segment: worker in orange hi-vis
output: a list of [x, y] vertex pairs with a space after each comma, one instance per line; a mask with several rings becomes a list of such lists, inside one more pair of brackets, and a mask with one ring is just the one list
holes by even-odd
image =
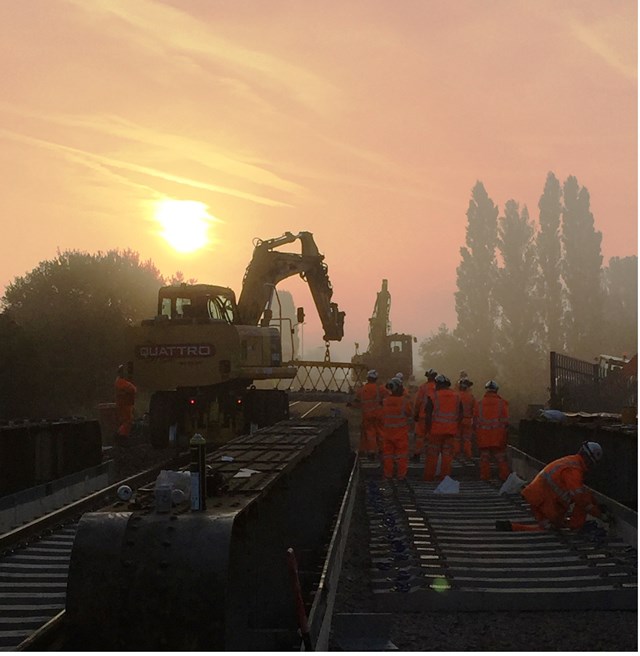
[[498, 394], [499, 385], [492, 379], [485, 384], [485, 393], [483, 397], [477, 404], [473, 424], [480, 456], [480, 480], [491, 480], [491, 461], [492, 457], [496, 460], [498, 471], [498, 476], [503, 482], [510, 475], [510, 469], [507, 461], [506, 452], [509, 417], [509, 403]]
[[370, 370], [367, 374], [367, 382], [357, 391], [354, 405], [360, 408], [362, 415], [359, 451], [362, 455], [366, 455], [371, 460], [375, 459], [381, 447], [382, 437], [381, 421], [382, 401], [386, 394], [384, 388], [377, 383], [378, 375], [377, 370]]
[[418, 463], [421, 455], [424, 450], [426, 435], [425, 419], [426, 405], [425, 407], [427, 395], [432, 397], [435, 390], [435, 378], [438, 374], [434, 369], [430, 369], [425, 372], [427, 381], [421, 384], [416, 393], [414, 400], [415, 439], [412, 460]]
[[473, 382], [467, 378], [461, 378], [458, 382], [458, 391], [463, 409], [463, 415], [460, 434], [454, 439], [454, 456], [462, 452], [468, 458], [472, 458], [473, 421], [477, 404], [477, 402], [470, 388], [473, 386]]
[[529, 484], [520, 492], [529, 505], [538, 523], [534, 525], [518, 523], [507, 520], [496, 520], [496, 529], [507, 531], [542, 531], [554, 528], [567, 528], [577, 530], [584, 526], [587, 514], [604, 519], [609, 514], [598, 505], [591, 493], [584, 487], [584, 477], [588, 469], [601, 461], [603, 454], [601, 446], [595, 442], [584, 442], [577, 453], [560, 458], [546, 465]]
[[457, 391], [450, 389], [451, 385], [450, 379], [442, 374], [438, 374], [435, 379], [435, 390], [432, 398], [427, 395], [425, 419], [426, 423], [427, 441], [424, 474], [424, 481], [435, 481], [438, 457], [441, 456], [440, 480], [451, 474], [453, 455], [453, 444], [455, 436], [459, 433], [462, 420], [462, 405]]
[[396, 475], [398, 480], [404, 480], [407, 474], [409, 453], [409, 427], [413, 415], [411, 401], [404, 393], [404, 388], [402, 382], [394, 376], [387, 385], [390, 394], [384, 398], [382, 411], [383, 447], [382, 451], [383, 475], [384, 479], [392, 479], [394, 475], [394, 462], [397, 469]]
[[115, 401], [117, 418], [119, 426], [117, 433], [120, 437], [129, 437], [133, 422], [134, 406], [137, 388], [127, 377], [126, 369], [123, 364], [118, 367], [117, 377], [115, 381]]

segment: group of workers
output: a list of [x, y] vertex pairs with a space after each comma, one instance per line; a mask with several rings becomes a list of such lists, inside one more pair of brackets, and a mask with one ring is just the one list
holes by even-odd
[[427, 379], [418, 389], [413, 399], [404, 385], [403, 373], [396, 374], [385, 386], [378, 384], [378, 373], [371, 369], [367, 375], [367, 381], [356, 393], [356, 404], [362, 410], [362, 434], [360, 452], [373, 460], [381, 453], [384, 478], [392, 478], [396, 468], [396, 477], [402, 481], [406, 476], [410, 454], [410, 433], [414, 430], [412, 461], [418, 461], [425, 452], [424, 480], [434, 481], [440, 459], [439, 479], [450, 475], [454, 456], [462, 452], [469, 458], [472, 454], [472, 440], [475, 435], [480, 455], [480, 479], [488, 481], [491, 477], [491, 459], [496, 460], [499, 478], [504, 481], [510, 474], [506, 453], [509, 412], [508, 402], [499, 395], [497, 382], [491, 380], [486, 383], [484, 397], [478, 402], [471, 391], [473, 383], [463, 371], [456, 388], [452, 390], [450, 378], [429, 368], [425, 375]]
[[[424, 481], [441, 480], [450, 475], [454, 457], [460, 453], [472, 457], [474, 437], [479, 451], [479, 479], [490, 480], [492, 459], [496, 462], [498, 479], [505, 481], [511, 473], [507, 458], [507, 438], [509, 418], [509, 403], [498, 394], [499, 386], [493, 379], [486, 382], [484, 396], [478, 402], [471, 391], [473, 383], [463, 370], [454, 390], [448, 377], [429, 368], [425, 373], [427, 380], [418, 389], [413, 398], [405, 387], [402, 373], [398, 373], [385, 385], [379, 385], [377, 371], [369, 370], [366, 383], [357, 391], [355, 403], [362, 411], [362, 430], [359, 452], [373, 461], [381, 455], [383, 478], [405, 480], [410, 459], [418, 462], [425, 452]], [[597, 517], [603, 513], [584, 485], [584, 476], [588, 468], [601, 460], [603, 451], [596, 442], [584, 442], [577, 454], [566, 456], [548, 464], [521, 493], [529, 504], [538, 523], [534, 525], [498, 520], [495, 529], [509, 531], [542, 530], [564, 526], [574, 529], [582, 528], [588, 514]], [[414, 432], [413, 449], [410, 455], [410, 434]]]

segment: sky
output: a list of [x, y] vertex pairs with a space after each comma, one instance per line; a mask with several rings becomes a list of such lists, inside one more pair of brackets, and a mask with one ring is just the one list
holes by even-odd
[[[480, 180], [502, 215], [506, 201], [514, 198], [538, 222], [538, 203], [549, 170], [562, 182], [571, 174], [589, 191], [596, 229], [602, 231], [603, 260], [637, 254], [637, 116], [637, 3], [633, 0], [408, 0], [326, 0], [322, 2], [240, 0], [3, 0], [0, 4], [0, 76], [0, 208], [4, 233], [0, 245], [0, 290], [61, 250], [102, 251], [129, 248], [152, 260], [165, 276], [180, 270], [187, 277], [240, 290], [255, 238], [268, 239], [287, 232], [311, 231], [328, 267], [336, 303], [346, 312], [344, 340], [332, 349], [333, 360], [349, 360], [357, 342], [366, 349], [368, 322], [383, 278], [389, 280], [392, 330], [426, 338], [442, 324], [456, 327], [454, 294], [472, 187]], [[191, 253], [179, 252], [163, 238], [154, 210], [165, 199], [188, 201], [207, 210], [209, 244]], [[308, 288], [297, 278], [280, 283], [306, 311], [305, 358], [317, 354], [322, 332]]]

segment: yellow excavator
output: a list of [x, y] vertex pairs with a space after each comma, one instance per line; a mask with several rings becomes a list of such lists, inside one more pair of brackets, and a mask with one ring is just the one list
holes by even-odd
[[[184, 284], [161, 287], [158, 296], [157, 315], [133, 329], [133, 359], [129, 366], [136, 385], [152, 393], [149, 408], [150, 443], [159, 448], [183, 444], [197, 431], [210, 442], [221, 443], [252, 428], [269, 425], [288, 417], [288, 400], [285, 392], [275, 389], [255, 389], [253, 381], [296, 377], [296, 368], [282, 362], [281, 331], [275, 325], [271, 307], [277, 283], [297, 273], [307, 282], [323, 326], [325, 343], [343, 338], [345, 315], [331, 299], [333, 291], [324, 257], [319, 251], [310, 232], [286, 233], [280, 237], [266, 240], [255, 239], [253, 256], [245, 272], [241, 293], [238, 302], [231, 288], [205, 284]], [[301, 242], [301, 253], [282, 252], [274, 249], [297, 240]], [[299, 308], [299, 320], [304, 312]]]

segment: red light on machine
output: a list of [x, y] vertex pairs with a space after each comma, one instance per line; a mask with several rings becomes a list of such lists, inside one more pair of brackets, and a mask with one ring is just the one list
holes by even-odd
[[242, 405], [242, 398], [237, 398], [236, 400], [236, 404], [238, 405]]
[[189, 405], [191, 406], [195, 406], [196, 404], [196, 399], [194, 398], [190, 398], [188, 401]]

